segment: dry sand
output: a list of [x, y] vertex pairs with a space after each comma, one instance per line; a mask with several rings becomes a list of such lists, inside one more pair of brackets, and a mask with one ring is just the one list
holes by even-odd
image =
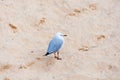
[[[120, 0], [0, 0], [0, 80], [120, 80]], [[61, 32], [69, 36], [65, 38], [65, 42], [64, 46], [60, 52], [61, 54], [62, 60], [60, 61], [53, 58], [53, 54], [47, 57], [42, 57], [46, 52], [47, 47], [49, 42], [56, 32]]]

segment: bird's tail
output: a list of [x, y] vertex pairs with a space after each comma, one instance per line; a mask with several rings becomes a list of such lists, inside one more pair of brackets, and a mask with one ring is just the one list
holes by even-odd
[[46, 56], [50, 54], [50, 53], [47, 52], [44, 56]]

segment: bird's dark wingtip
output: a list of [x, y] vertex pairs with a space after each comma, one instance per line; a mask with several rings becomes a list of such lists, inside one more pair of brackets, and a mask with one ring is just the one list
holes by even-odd
[[42, 56], [46, 56], [50, 54], [50, 53], [47, 52], [45, 55]]

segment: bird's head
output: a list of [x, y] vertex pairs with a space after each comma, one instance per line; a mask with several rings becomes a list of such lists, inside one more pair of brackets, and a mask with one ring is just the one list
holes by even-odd
[[60, 32], [59, 32], [55, 35], [59, 36], [63, 36], [61, 37], [68, 36]]

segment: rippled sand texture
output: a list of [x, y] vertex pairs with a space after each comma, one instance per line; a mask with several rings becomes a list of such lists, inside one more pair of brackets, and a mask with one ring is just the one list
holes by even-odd
[[[120, 0], [0, 0], [0, 80], [120, 80]], [[65, 44], [61, 51], [60, 50], [62, 61], [54, 59], [53, 55], [46, 57], [43, 56], [46, 52], [47, 47], [49, 42], [56, 32], [61, 32], [68, 35], [65, 39]]]

